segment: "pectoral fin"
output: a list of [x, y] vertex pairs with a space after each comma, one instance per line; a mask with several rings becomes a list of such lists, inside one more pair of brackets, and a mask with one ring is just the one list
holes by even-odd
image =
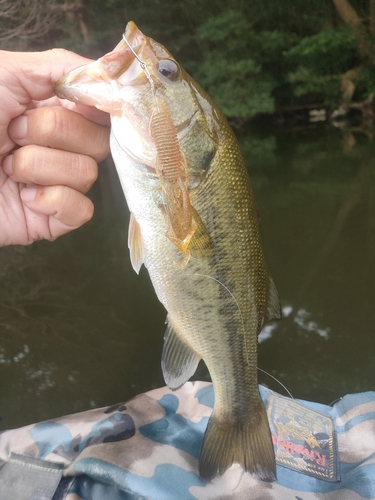
[[195, 372], [200, 359], [182, 339], [176, 332], [168, 317], [167, 319], [167, 328], [165, 333], [161, 364], [164, 378], [167, 385], [171, 390], [176, 390], [182, 386]]
[[133, 214], [131, 212], [130, 217], [128, 236], [128, 245], [130, 252], [130, 257], [132, 266], [136, 273], [139, 274], [140, 269], [144, 261], [144, 255], [145, 251], [141, 232], [140, 227]]
[[[178, 248], [182, 251], [191, 250], [194, 257], [202, 257], [207, 256], [214, 250], [214, 245], [212, 240], [201, 218], [195, 209], [191, 205], [192, 219], [193, 217], [194, 230], [192, 235], [184, 249]], [[163, 212], [169, 222], [168, 214], [165, 205], [159, 205], [159, 207]], [[173, 239], [173, 232], [171, 233], [167, 233], [167, 237], [178, 247], [179, 247]]]
[[276, 320], [281, 319], [281, 308], [279, 296], [275, 285], [271, 277], [269, 279], [269, 287], [268, 294], [267, 309], [266, 314], [265, 321]]
[[189, 248], [194, 256], [207, 256], [212, 252], [214, 247], [213, 242], [202, 220], [196, 210], [191, 206], [192, 216], [197, 226], [193, 236], [190, 242]]

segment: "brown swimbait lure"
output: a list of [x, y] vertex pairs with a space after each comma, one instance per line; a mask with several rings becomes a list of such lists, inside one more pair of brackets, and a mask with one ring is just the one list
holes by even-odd
[[188, 189], [188, 169], [185, 156], [182, 151], [178, 142], [177, 133], [168, 109], [163, 99], [155, 95], [153, 104], [154, 108], [150, 123], [150, 131], [156, 147], [157, 152], [156, 163], [156, 172], [160, 180], [165, 196], [165, 207], [170, 226], [167, 236], [185, 256], [183, 262], [178, 264], [179, 267], [183, 267], [188, 263], [190, 256], [189, 246], [191, 239], [195, 232], [197, 225], [193, 218]]
[[178, 142], [177, 132], [168, 108], [162, 97], [155, 94], [155, 84], [147, 69], [146, 64], [140, 59], [123, 35], [124, 40], [140, 64], [150, 83], [152, 96], [152, 112], [149, 126], [151, 138], [153, 139], [157, 152], [155, 164], [155, 169], [160, 181], [164, 194], [165, 209], [170, 227], [166, 235], [175, 246], [184, 254], [183, 262], [175, 263], [177, 267], [182, 268], [186, 266], [190, 259], [190, 242], [197, 228], [197, 224], [193, 218], [188, 189], [188, 168], [185, 156]]

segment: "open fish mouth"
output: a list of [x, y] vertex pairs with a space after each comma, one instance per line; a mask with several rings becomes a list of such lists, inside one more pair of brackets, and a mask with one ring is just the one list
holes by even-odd
[[133, 22], [129, 22], [123, 36], [126, 40], [122, 39], [112, 51], [95, 61], [84, 66], [76, 68], [63, 77], [56, 83], [55, 92], [59, 98], [67, 99], [96, 107], [110, 113], [116, 112], [116, 104], [120, 99], [115, 96], [123, 86], [137, 85], [145, 80], [145, 76], [135, 56], [146, 42], [146, 38]]

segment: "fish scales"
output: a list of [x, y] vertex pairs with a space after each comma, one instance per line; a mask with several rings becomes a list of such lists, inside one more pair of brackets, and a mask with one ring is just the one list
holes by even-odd
[[[129, 243], [133, 267], [138, 272], [143, 262], [147, 268], [157, 295], [169, 314], [162, 358], [163, 373], [168, 386], [176, 390], [194, 373], [200, 358], [206, 363], [214, 386], [215, 402], [203, 441], [199, 465], [200, 476], [208, 480], [223, 472], [235, 462], [262, 480], [274, 480], [276, 476], [275, 457], [266, 413], [258, 392], [257, 369], [257, 337], [265, 321], [280, 317], [280, 306], [277, 294], [265, 262], [260, 233], [258, 212], [247, 171], [236, 139], [225, 119], [210, 99], [177, 63], [165, 48], [143, 35], [133, 23], [129, 23], [124, 36], [130, 51], [137, 52], [132, 62], [122, 42], [108, 55], [82, 69], [75, 70], [57, 85], [57, 95], [93, 105], [112, 113], [111, 151], [131, 214]], [[167, 209], [163, 183], [170, 180], [158, 178], [156, 171], [160, 144], [156, 146], [148, 132], [155, 99], [159, 99], [168, 110], [177, 134], [177, 145], [186, 159], [189, 172], [189, 202], [196, 229], [188, 245], [190, 258], [180, 265], [182, 251], [167, 236], [173, 228]], [[105, 58], [115, 61], [117, 52], [124, 60], [123, 73], [119, 75], [119, 63], [112, 78]], [[105, 94], [103, 82], [89, 76], [99, 74], [102, 69], [111, 86], [111, 93]], [[122, 102], [122, 113], [117, 111]]]

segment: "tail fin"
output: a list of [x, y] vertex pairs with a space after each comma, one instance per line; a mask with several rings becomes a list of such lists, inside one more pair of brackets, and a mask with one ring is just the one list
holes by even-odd
[[218, 474], [223, 474], [234, 462], [238, 462], [246, 471], [253, 474], [258, 478], [265, 481], [276, 481], [276, 468], [275, 457], [267, 415], [262, 400], [257, 410], [250, 414], [246, 421], [237, 422], [221, 421], [212, 414], [205, 433], [199, 463], [199, 472], [201, 477], [206, 480], [211, 480]]

